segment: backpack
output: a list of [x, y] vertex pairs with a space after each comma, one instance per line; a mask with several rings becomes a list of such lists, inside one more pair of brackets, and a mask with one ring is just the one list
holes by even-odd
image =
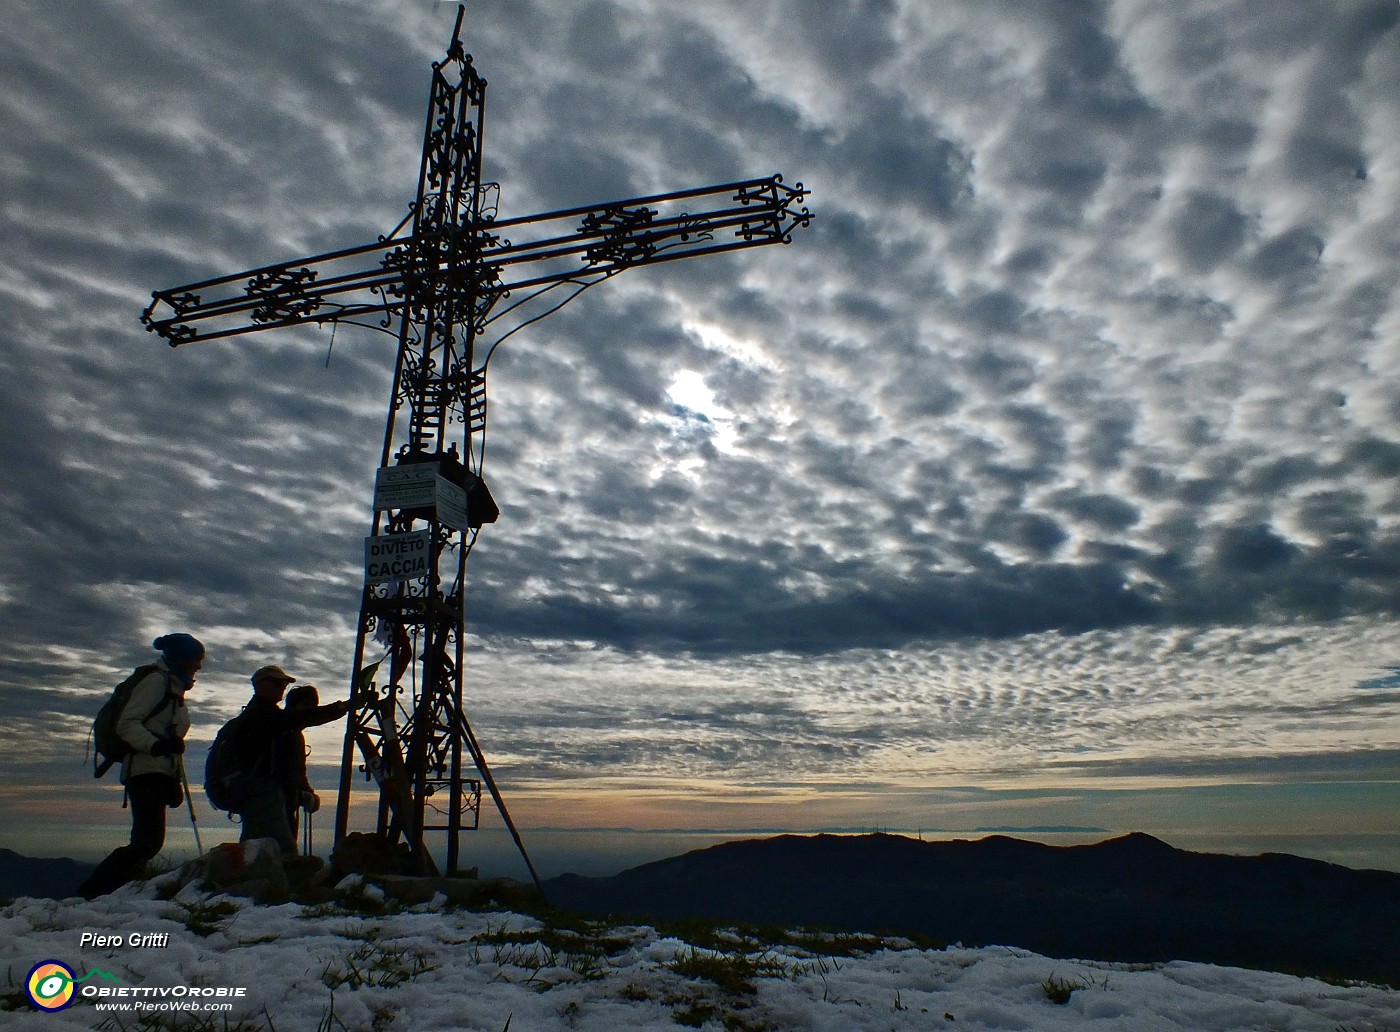
[[[94, 720], [92, 731], [94, 770], [94, 777], [102, 777], [112, 765], [123, 762], [133, 750], [132, 746], [118, 734], [116, 728], [122, 712], [129, 701], [134, 687], [152, 672], [161, 671], [160, 667], [154, 664], [138, 666], [133, 673], [116, 685], [111, 694], [99, 710]], [[166, 692], [158, 704], [143, 719], [144, 723], [172, 701], [174, 694], [170, 687], [170, 677], [166, 674]]]
[[241, 721], [245, 714], [241, 713], [224, 724], [217, 733], [206, 759], [204, 779], [204, 789], [211, 804], [215, 809], [236, 813], [245, 801], [247, 770], [240, 737]]

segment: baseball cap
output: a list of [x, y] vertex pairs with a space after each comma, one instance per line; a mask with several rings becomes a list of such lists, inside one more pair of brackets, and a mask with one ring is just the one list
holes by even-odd
[[277, 665], [266, 665], [256, 670], [251, 676], [250, 680], [255, 686], [259, 681], [269, 680], [290, 683], [294, 682], [296, 678], [288, 674]]

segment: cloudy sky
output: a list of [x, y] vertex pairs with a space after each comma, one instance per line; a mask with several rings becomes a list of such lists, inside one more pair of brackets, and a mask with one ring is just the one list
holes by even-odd
[[[946, 0], [474, 2], [463, 34], [488, 89], [485, 168], [507, 217], [780, 172], [810, 188], [815, 221], [790, 244], [627, 272], [510, 339], [492, 360], [486, 477], [502, 510], [469, 563], [468, 711], [520, 824], [530, 827], [947, 827], [1059, 824], [1189, 835], [1391, 833], [1400, 795], [1400, 399], [1400, 5], [1394, 0]], [[193, 734], [204, 740], [246, 700], [248, 672], [272, 660], [338, 698], [348, 683], [373, 475], [382, 438], [394, 342], [370, 329], [305, 327], [169, 349], [138, 322], [152, 290], [373, 240], [400, 222], [414, 193], [429, 73], [450, 37], [456, 4], [377, 0], [189, 4], [172, 0], [7, 1], [0, 78], [0, 512], [3, 516], [0, 822], [62, 811], [125, 820], [82, 768], [83, 736], [101, 696], [164, 630], [189, 629], [209, 645]], [[330, 731], [313, 740], [321, 760], [339, 753]]]

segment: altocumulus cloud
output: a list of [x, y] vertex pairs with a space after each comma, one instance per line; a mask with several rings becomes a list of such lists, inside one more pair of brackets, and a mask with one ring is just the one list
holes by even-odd
[[[1305, 749], [1280, 716], [1301, 694], [1227, 658], [1296, 634], [1283, 654], [1325, 680], [1340, 709], [1320, 748], [1346, 751], [1351, 687], [1396, 658], [1388, 623], [1396, 613], [1400, 220], [1400, 31], [1395, 0], [1253, 4], [843, 2], [826, 6], [600, 0], [562, 10], [539, 2], [469, 10], [468, 47], [491, 84], [486, 163], [505, 216], [779, 171], [812, 187], [817, 221], [791, 246], [625, 274], [508, 341], [494, 358], [487, 474], [504, 513], [471, 558], [470, 627], [486, 646], [485, 715], [523, 720], [509, 751], [542, 770], [661, 765], [667, 752], [737, 769], [896, 761], [972, 742], [1012, 743], [1041, 728], [1050, 746], [1002, 749], [1017, 770], [1111, 740], [1166, 754], [1196, 733], [1203, 746]], [[212, 645], [216, 713], [241, 702], [243, 671], [273, 656], [328, 683], [346, 683], [370, 479], [378, 451], [393, 342], [369, 331], [306, 329], [166, 352], [135, 321], [151, 289], [372, 239], [402, 218], [415, 175], [428, 63], [439, 56], [456, 8], [431, 3], [200, 6], [145, 0], [17, 7], [3, 67], [0, 406], [7, 561], [0, 587], [9, 647], [0, 663], [5, 702], [46, 728], [89, 707], [84, 670], [115, 671], [163, 629], [189, 626]], [[604, 656], [659, 665], [658, 683], [633, 692]], [[686, 689], [668, 717], [651, 697], [723, 670], [717, 696]], [[575, 707], [542, 686], [552, 672], [597, 694]], [[904, 677], [865, 657], [907, 653], [917, 673]], [[1367, 711], [1393, 748], [1394, 701]], [[35, 685], [75, 688], [33, 702]]]

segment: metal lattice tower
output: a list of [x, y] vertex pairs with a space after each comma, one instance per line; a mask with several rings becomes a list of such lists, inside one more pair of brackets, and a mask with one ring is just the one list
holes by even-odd
[[348, 833], [352, 792], [368, 783], [378, 792], [377, 831], [410, 847], [421, 872], [438, 871], [424, 835], [444, 832], [447, 871], [459, 869], [461, 832], [478, 826], [483, 782], [530, 864], [463, 707], [466, 560], [481, 527], [499, 514], [483, 479], [487, 371], [491, 351], [506, 337], [624, 269], [706, 254], [790, 241], [792, 232], [810, 222], [805, 189], [775, 176], [517, 218], [498, 219], [498, 185], [482, 181], [482, 136], [487, 86], [460, 42], [464, 8], [460, 7], [445, 59], [434, 65], [416, 197], [407, 216], [390, 234], [368, 244], [154, 292], [141, 321], [173, 346], [310, 323], [367, 325], [397, 335], [398, 349], [376, 490], [353, 668], [352, 700], [375, 699], [347, 718], [335, 829], [337, 843]]

